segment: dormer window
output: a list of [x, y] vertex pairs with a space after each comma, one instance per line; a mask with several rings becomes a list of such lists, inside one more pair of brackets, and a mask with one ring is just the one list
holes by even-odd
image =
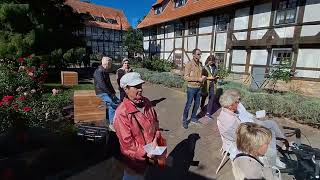
[[161, 13], [162, 11], [162, 6], [156, 6], [158, 7], [154, 7], [154, 14], [156, 15]]
[[185, 5], [187, 0], [175, 0], [175, 8], [177, 8]]
[[109, 18], [105, 18], [105, 22], [111, 24], [117, 24], [117, 20]]

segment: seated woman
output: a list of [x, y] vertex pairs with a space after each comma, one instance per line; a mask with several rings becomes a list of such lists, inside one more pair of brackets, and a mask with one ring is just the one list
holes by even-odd
[[230, 158], [233, 159], [236, 155], [238, 153], [237, 149], [235, 145], [236, 137], [236, 131], [241, 122], [238, 118], [236, 113], [238, 104], [238, 97], [234, 96], [230, 94], [224, 94], [220, 97], [219, 101], [221, 105], [222, 106], [221, 111], [217, 118], [217, 125], [223, 142], [223, 146], [224, 151], [226, 151], [230, 154]]
[[237, 136], [236, 141], [237, 149], [242, 152], [235, 157], [232, 163], [232, 167], [234, 176], [236, 180], [252, 179], [256, 179], [277, 180], [282, 178], [280, 172], [261, 162], [258, 157], [264, 156], [267, 151], [270, 142], [272, 137], [272, 134], [270, 130], [266, 128], [255, 123], [247, 122], [241, 124], [237, 130]]
[[237, 114], [241, 122], [241, 123], [248, 122], [254, 122], [267, 128], [271, 130], [272, 134], [272, 139], [270, 145], [266, 154], [267, 159], [269, 163], [277, 166], [280, 168], [284, 168], [287, 166], [282, 162], [281, 162], [278, 156], [277, 157], [276, 140], [278, 138], [284, 140], [285, 140], [285, 137], [278, 125], [275, 121], [266, 119], [265, 116], [265, 111], [263, 116], [263, 111], [259, 111], [259, 116], [255, 116], [247, 111], [245, 107], [243, 105], [240, 100], [241, 100], [240, 91], [237, 89], [229, 89], [224, 92], [224, 94], [230, 94], [230, 95], [238, 97], [238, 101], [239, 101], [237, 109]]
[[157, 118], [157, 115], [148, 98], [142, 96], [142, 85], [144, 82], [138, 73], [134, 72], [131, 72], [124, 75], [120, 80], [120, 85], [125, 91], [126, 95], [121, 103], [116, 110], [114, 118], [114, 127], [120, 143], [120, 149], [123, 155], [127, 168], [124, 173], [123, 179], [143, 179], [144, 173], [148, 160], [153, 157], [145, 152], [144, 147], [147, 144], [152, 143], [154, 147], [157, 146], [158, 141], [161, 137], [159, 129], [159, 122]]

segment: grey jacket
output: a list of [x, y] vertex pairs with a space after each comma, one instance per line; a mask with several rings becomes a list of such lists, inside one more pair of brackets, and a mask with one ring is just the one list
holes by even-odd
[[235, 179], [236, 180], [252, 179], [256, 179], [275, 180], [281, 180], [281, 176], [280, 172], [274, 172], [277, 171], [269, 166], [267, 166], [260, 162], [257, 158], [247, 155], [242, 154], [238, 154], [232, 163], [232, 168]]
[[99, 66], [95, 71], [93, 76], [94, 78], [94, 83], [96, 95], [104, 93], [107, 93], [109, 95], [115, 94], [115, 91], [111, 83], [110, 76], [109, 78], [109, 73], [101, 66]]

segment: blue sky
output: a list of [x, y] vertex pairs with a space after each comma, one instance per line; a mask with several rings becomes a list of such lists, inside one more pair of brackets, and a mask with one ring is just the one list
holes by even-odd
[[152, 5], [153, 4], [157, 1], [155, 0], [91, 0], [91, 2], [95, 4], [102, 5], [119, 9], [123, 10], [131, 26], [136, 27], [138, 19], [139, 19], [146, 15], [149, 11]]

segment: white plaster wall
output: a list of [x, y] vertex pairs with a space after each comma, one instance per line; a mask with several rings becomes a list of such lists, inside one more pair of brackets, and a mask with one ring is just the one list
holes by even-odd
[[237, 64], [245, 64], [246, 62], [246, 57], [247, 53], [246, 50], [233, 50], [232, 53], [232, 63]]
[[250, 64], [259, 65], [265, 65], [267, 64], [267, 60], [268, 54], [267, 50], [251, 50]]
[[203, 51], [210, 51], [211, 41], [211, 36], [209, 35], [205, 35], [207, 36], [199, 36], [198, 39], [198, 48]]
[[227, 33], [220, 33], [216, 34], [216, 44], [215, 51], [225, 51], [226, 47], [227, 35]]
[[234, 37], [235, 36], [237, 40], [246, 40], [247, 38], [247, 32], [236, 32], [238, 33], [234, 33]]
[[265, 29], [261, 30], [259, 30], [251, 31], [251, 37], [250, 35], [251, 40], [262, 39], [262, 37], [266, 34], [267, 30]]
[[167, 25], [165, 29], [165, 36], [166, 38], [170, 38], [174, 37], [174, 33], [173, 29], [174, 31], [174, 26], [172, 25]]
[[157, 33], [157, 39], [159, 39], [164, 38], [164, 26], [163, 28], [159, 27], [158, 26]]
[[204, 64], [205, 66], [205, 62], [207, 58], [210, 54], [211, 53], [202, 53], [201, 59], [200, 60], [203, 66]]
[[161, 52], [160, 55], [160, 59], [165, 59], [165, 53]]
[[227, 53], [227, 54], [225, 66], [227, 68], [229, 68], [230, 54], [230, 52]]
[[150, 40], [149, 39], [149, 36], [143, 36], [143, 40], [146, 41]]
[[254, 28], [261, 27], [265, 27], [269, 26], [271, 14], [272, 3], [265, 3], [267, 4], [263, 4], [255, 6], [254, 9], [252, 23], [252, 27]]
[[183, 45], [186, 52], [188, 48], [187, 46], [188, 42], [188, 38], [186, 36], [184, 39], [184, 44]]
[[175, 48], [182, 48], [182, 38], [176, 38], [175, 41]]
[[240, 66], [232, 65], [231, 67], [231, 71], [234, 72], [241, 72], [239, 73], [245, 72], [245, 66]]
[[[168, 59], [168, 61], [172, 61], [173, 58], [173, 53], [172, 54], [171, 53], [164, 53], [164, 59], [167, 60]], [[171, 54], [171, 57], [170, 54]], [[170, 56], [170, 59], [169, 56]], [[168, 58], [169, 58], [169, 59]]]
[[173, 49], [173, 47], [174, 39], [166, 39], [165, 42], [165, 51], [172, 51]]
[[144, 41], [143, 44], [144, 50], [147, 50], [145, 51], [149, 50], [149, 41]]
[[295, 78], [296, 77], [300, 77], [315, 78], [320, 78], [320, 71], [303, 70], [296, 70]]
[[165, 51], [165, 46], [164, 42], [166, 41], [162, 40], [161, 41], [161, 49], [159, 50], [164, 51]]
[[294, 27], [286, 27], [282, 28], [275, 28], [276, 33], [277, 33], [280, 38], [293, 38], [294, 32]]
[[160, 40], [157, 40], [157, 50], [158, 52], [161, 51], [161, 50], [162, 46], [161, 48], [162, 45]]
[[[317, 35], [320, 31], [320, 25], [304, 25], [303, 27], [302, 25], [301, 35], [302, 37], [307, 36], [313, 36]], [[320, 9], [319, 10], [320, 12]]]
[[193, 37], [188, 37], [188, 49], [187, 47], [188, 51], [191, 51], [196, 48], [196, 36], [191, 36]]
[[212, 32], [213, 19], [210, 15], [210, 17], [204, 17], [199, 19], [199, 34], [210, 33]]
[[236, 10], [235, 14], [234, 25], [234, 30], [248, 29], [246, 28], [248, 28], [249, 14], [250, 8], [249, 7], [245, 8]]
[[304, 13], [303, 22], [307, 22], [320, 21], [320, 0], [307, 0], [306, 3], [305, 9]]
[[320, 68], [320, 49], [299, 49], [298, 54], [297, 62], [296, 67], [303, 67], [316, 68]]

